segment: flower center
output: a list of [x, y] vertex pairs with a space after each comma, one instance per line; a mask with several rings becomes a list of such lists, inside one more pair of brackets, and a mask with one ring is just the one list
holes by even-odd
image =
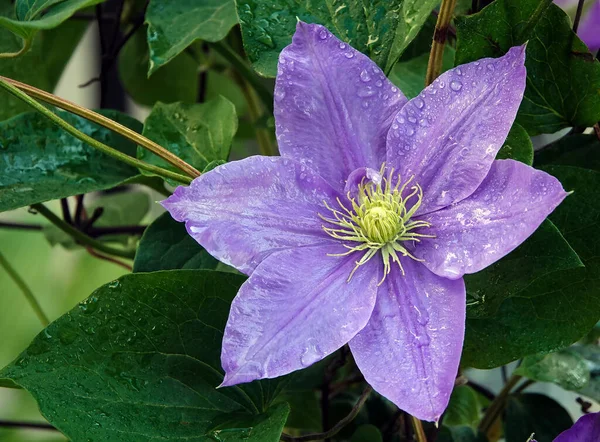
[[[384, 281], [391, 268], [391, 263], [396, 262], [404, 275], [404, 271], [398, 255], [407, 256], [417, 261], [421, 261], [410, 253], [403, 243], [408, 241], [419, 242], [421, 237], [434, 237], [414, 231], [418, 229], [430, 227], [428, 222], [411, 219], [422, 203], [422, 188], [416, 183], [412, 184], [413, 176], [403, 183], [399, 174], [395, 176], [393, 169], [379, 179], [374, 181], [363, 179], [358, 186], [357, 196], [353, 198], [350, 193], [347, 194], [350, 207], [346, 207], [338, 198], [339, 209], [332, 208], [325, 202], [326, 207], [331, 212], [332, 218], [318, 214], [328, 225], [322, 228], [333, 238], [343, 241], [347, 252], [330, 256], [346, 256], [355, 252], [364, 252], [348, 278], [350, 280], [355, 271], [379, 252], [384, 265], [384, 274], [380, 284]], [[385, 165], [381, 167], [380, 175], [384, 175]]]

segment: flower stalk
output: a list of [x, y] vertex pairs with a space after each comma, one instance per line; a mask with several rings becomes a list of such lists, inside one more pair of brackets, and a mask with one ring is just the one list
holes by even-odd
[[411, 421], [414, 431], [417, 442], [427, 442], [427, 438], [425, 434], [423, 426], [421, 421], [415, 417], [411, 415], [410, 417]]
[[429, 85], [441, 74], [443, 58], [443, 54], [449, 28], [457, 0], [442, 0], [442, 2], [437, 19], [430, 54], [426, 75], [425, 86]]
[[40, 214], [57, 227], [75, 239], [79, 243], [85, 246], [88, 246], [94, 249], [107, 254], [129, 259], [133, 259], [135, 256], [135, 252], [113, 248], [101, 242], [90, 237], [73, 226], [68, 224], [41, 203], [31, 205], [31, 208]]
[[[31, 98], [33, 97], [86, 119], [117, 133], [157, 155], [183, 172], [191, 178], [195, 178], [201, 175], [199, 171], [161, 146], [136, 132], [102, 115], [29, 85], [4, 77], [0, 76], [0, 85], [16, 97], [26, 102], [37, 110], [53, 120], [66, 130], [68, 129], [57, 122], [60, 118]], [[132, 165], [149, 171], [161, 176], [185, 183], [190, 183], [187, 178], [168, 170], [147, 164], [123, 154], [109, 147], [114, 152], [106, 153]], [[63, 123], [75, 131], [77, 130], [63, 121]], [[91, 143], [93, 147], [99, 148]]]
[[479, 428], [480, 431], [487, 436], [493, 425], [503, 411], [507, 400], [512, 390], [518, 383], [521, 379], [521, 376], [513, 374], [508, 380], [500, 392], [492, 402], [488, 408], [483, 418], [480, 423]]
[[42, 309], [34, 294], [25, 282], [17, 272], [10, 264], [3, 254], [0, 252], [0, 267], [4, 268], [4, 269], [8, 275], [19, 288], [40, 321], [43, 327], [48, 326], [50, 322], [47, 316]]

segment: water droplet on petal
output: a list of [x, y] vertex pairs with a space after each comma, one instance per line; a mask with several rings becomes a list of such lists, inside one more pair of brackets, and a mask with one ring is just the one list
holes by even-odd
[[322, 40], [325, 40], [327, 37], [327, 31], [325, 30], [321, 30], [319, 34], [319, 38]]
[[418, 97], [413, 100], [413, 101], [416, 107], [420, 109], [422, 109], [424, 106], [424, 101], [420, 98]]
[[460, 81], [454, 80], [450, 83], [450, 85], [451, 89], [455, 91], [459, 91], [462, 87], [462, 83]]
[[341, 42], [339, 45], [340, 50], [341, 49], [345, 49], [347, 45], [345, 43]]
[[354, 54], [353, 52], [347, 52], [343, 55], [345, 55], [345, 57], [349, 59], [353, 58]]
[[361, 81], [365, 82], [365, 83], [370, 81], [372, 79], [367, 71], [368, 70], [362, 70], [360, 74], [360, 77]]
[[360, 97], [364, 98], [372, 96], [377, 92], [369, 87], [366, 88], [358, 90], [357, 95]]

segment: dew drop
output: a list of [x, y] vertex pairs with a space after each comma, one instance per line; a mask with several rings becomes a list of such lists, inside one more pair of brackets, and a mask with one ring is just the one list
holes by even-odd
[[424, 106], [424, 101], [420, 98], [418, 97], [413, 100], [413, 101], [416, 107], [420, 109], [422, 109]]
[[450, 88], [455, 91], [460, 91], [462, 87], [462, 83], [460, 81], [454, 80], [450, 83]]
[[377, 87], [382, 87], [383, 84], [381, 80], [379, 80], [375, 83]]
[[319, 38], [322, 40], [325, 40], [327, 37], [327, 31], [325, 30], [321, 30], [319, 34]]
[[344, 49], [348, 46], [344, 43], [342, 41], [339, 45], [340, 50], [341, 49]]
[[417, 119], [415, 117], [411, 116], [409, 116], [408, 119], [409, 122], [413, 123], [413, 124], [417, 122]]
[[491, 63], [487, 65], [487, 69], [491, 71], [494, 71], [495, 68], [493, 64]]
[[343, 55], [345, 55], [345, 57], [349, 59], [353, 58], [354, 54], [353, 52], [347, 52]]
[[322, 355], [317, 345], [309, 344], [305, 349], [301, 357], [301, 364], [305, 367], [311, 365], [321, 359]]
[[366, 88], [362, 89], [359, 89], [357, 93], [358, 96], [364, 98], [372, 96], [377, 93], [376, 92], [376, 91], [370, 88]]
[[367, 71], [368, 70], [362, 70], [360, 74], [360, 77], [361, 81], [366, 83], [370, 81], [372, 79]]

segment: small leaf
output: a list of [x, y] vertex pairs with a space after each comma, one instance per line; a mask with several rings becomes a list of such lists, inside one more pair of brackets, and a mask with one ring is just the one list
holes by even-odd
[[589, 51], [583, 42], [572, 32], [570, 18], [550, 0], [497, 0], [477, 14], [456, 18], [457, 40], [456, 65], [487, 57], [498, 57], [507, 52], [510, 47], [528, 42], [526, 51], [527, 87], [516, 121], [532, 135], [543, 133], [553, 133], [563, 128], [573, 126], [589, 127], [600, 120], [600, 64]]
[[149, 79], [147, 75], [150, 58], [147, 45], [145, 31], [142, 27], [132, 36], [119, 54], [119, 74], [126, 90], [136, 103], [147, 106], [152, 106], [158, 101], [166, 103], [178, 102], [195, 103], [198, 95], [198, 65], [191, 55], [185, 52], [172, 59], [170, 63], [155, 71]]
[[480, 404], [476, 394], [469, 386], [456, 386], [452, 392], [449, 404], [443, 419], [443, 424], [450, 427], [467, 426], [476, 428], [480, 417]]
[[[397, 63], [390, 74], [390, 79], [395, 85], [399, 87], [406, 97], [410, 99], [415, 97], [425, 88], [425, 79], [429, 57], [429, 53], [425, 53], [407, 61]], [[454, 66], [454, 49], [446, 45], [443, 56], [442, 73]]]
[[238, 441], [277, 442], [290, 409], [286, 404], [270, 405], [278, 390], [279, 380], [269, 380], [215, 390], [223, 378], [220, 366], [220, 347], [231, 301], [245, 278], [231, 274], [208, 271], [180, 270], [127, 275], [100, 288], [78, 306], [48, 326], [11, 365], [0, 371], [0, 378], [10, 379], [30, 392], [38, 402], [42, 414], [72, 441], [103, 441], [140, 442], [154, 440]]
[[535, 439], [541, 442], [550, 442], [563, 431], [571, 427], [573, 422], [569, 414], [562, 406], [552, 399], [545, 395], [533, 394], [522, 394], [510, 396], [507, 404], [504, 425], [504, 431], [506, 442], [522, 442], [527, 441], [531, 434], [535, 432]]
[[579, 345], [575, 345], [569, 348], [570, 351], [580, 356], [585, 362], [589, 375], [589, 380], [587, 384], [581, 388], [577, 390], [579, 393], [596, 401], [600, 401], [600, 348], [596, 342], [595, 344]]
[[106, 0], [17, 0], [15, 4], [16, 20], [5, 16], [0, 17], [0, 26], [4, 27], [20, 37], [24, 40], [23, 47], [25, 49], [30, 46], [34, 36], [38, 31], [56, 28], [68, 19], [79, 10], [101, 3]]
[[290, 43], [296, 27], [297, 19], [310, 23], [318, 23], [325, 26], [332, 32], [358, 50], [370, 56], [386, 73], [390, 72], [393, 66], [416, 35], [439, 0], [391, 0], [384, 2], [352, 2], [333, 6], [326, 2], [316, 1], [301, 2], [293, 0], [276, 0], [272, 2], [258, 2], [254, 0], [238, 0], [236, 4], [242, 30], [245, 50], [256, 71], [260, 74], [269, 77], [275, 77], [277, 70], [277, 62], [280, 51]]
[[[216, 160], [227, 160], [233, 138], [237, 130], [237, 119], [234, 105], [222, 96], [208, 102], [191, 105], [180, 103], [167, 104], [157, 103], [145, 121], [143, 135], [156, 142], [199, 170], [204, 170], [208, 164]], [[175, 171], [179, 170], [150, 152], [140, 147], [138, 151], [138, 158], [143, 161]]]
[[[139, 174], [138, 170], [102, 153], [70, 135], [40, 114], [36, 113], [27, 113], [0, 123], [0, 157], [4, 163], [0, 171], [0, 211], [5, 211], [33, 204], [89, 192], [111, 188]], [[135, 144], [110, 131], [84, 119], [62, 111], [57, 111], [58, 115], [84, 133], [129, 155], [135, 155]], [[141, 131], [141, 124], [132, 118], [114, 111], [107, 111], [102, 114], [137, 131]]]
[[148, 43], [150, 50], [150, 65], [148, 75], [152, 75], [157, 69], [169, 62], [195, 41], [200, 39], [211, 42], [215, 42], [224, 39], [231, 28], [238, 23], [234, 0], [150, 0], [146, 15], [146, 22], [148, 26]]
[[534, 153], [532, 141], [526, 130], [521, 126], [516, 123], [514, 123], [502, 147], [499, 151], [496, 157], [498, 159], [511, 159], [522, 162], [531, 166], [533, 162]]
[[525, 357], [520, 366], [516, 369], [514, 373], [539, 382], [551, 382], [556, 384], [567, 390], [579, 390], [589, 383], [590, 377], [587, 365], [584, 358], [575, 352], [568, 349], [545, 355], [533, 355]]
[[184, 224], [173, 220], [169, 213], [164, 213], [153, 222], [146, 230], [140, 242], [134, 261], [134, 272], [151, 272], [161, 270], [188, 269], [215, 269], [219, 262], [198, 244], [187, 232]]
[[[47, 91], [52, 91], [56, 85], [61, 74], [85, 30], [87, 24], [81, 21], [71, 21], [65, 23], [56, 29], [41, 32], [34, 41], [30, 50], [17, 58], [0, 58], [0, 75], [20, 81]], [[22, 112], [30, 111], [31, 107], [12, 95], [4, 92], [0, 94], [0, 121], [5, 120]], [[6, 29], [0, 27], [0, 53], [15, 53], [23, 46], [20, 38]], [[13, 5], [8, 1], [0, 2], [0, 16], [14, 17]]]

